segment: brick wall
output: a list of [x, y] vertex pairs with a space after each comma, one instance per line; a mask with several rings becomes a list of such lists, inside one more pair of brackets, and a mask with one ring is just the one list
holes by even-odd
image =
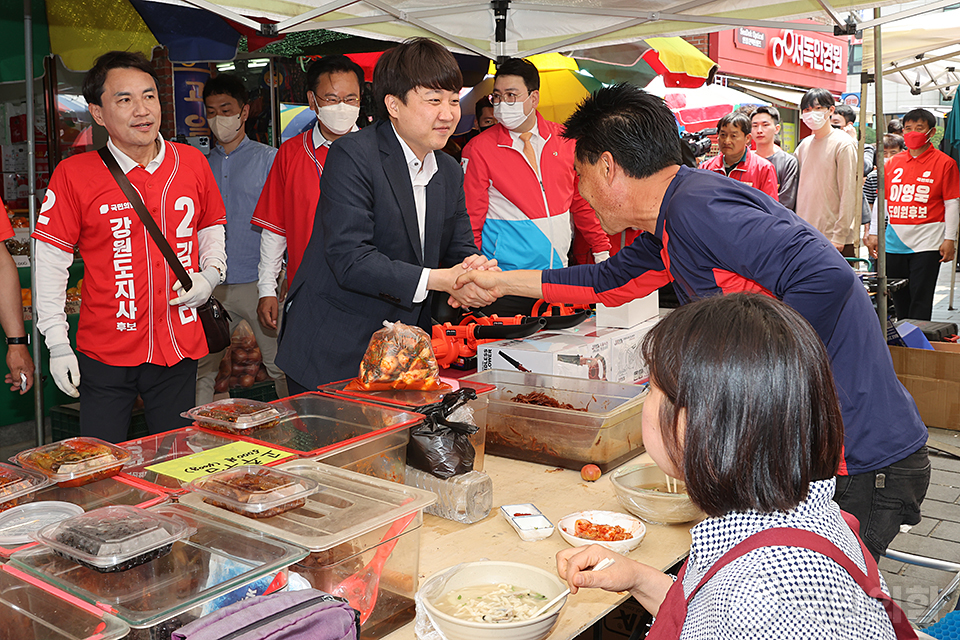
[[155, 47], [152, 53], [152, 63], [158, 76], [161, 105], [161, 122], [160, 133], [166, 139], [172, 139], [176, 134], [176, 126], [172, 61], [169, 60], [168, 51], [165, 47]]
[[709, 34], [698, 34], [700, 35], [683, 36], [683, 39], [694, 46], [705, 55], [709, 56], [709, 51], [708, 42]]

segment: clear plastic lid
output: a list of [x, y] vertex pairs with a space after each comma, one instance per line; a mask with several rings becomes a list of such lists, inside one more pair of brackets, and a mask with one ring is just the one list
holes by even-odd
[[23, 467], [38, 471], [58, 483], [80, 484], [108, 477], [121, 470], [123, 466], [131, 457], [130, 453], [124, 449], [99, 439], [90, 437], [75, 437], [24, 451], [16, 455], [12, 460]]
[[305, 498], [316, 491], [319, 485], [315, 480], [272, 468], [258, 465], [244, 465], [219, 472], [192, 481], [187, 488], [205, 497], [206, 502], [221, 506], [237, 513], [257, 515], [264, 517], [275, 515], [304, 504]]
[[293, 414], [291, 410], [271, 404], [244, 398], [227, 398], [196, 407], [180, 415], [184, 417], [195, 420], [199, 426], [232, 433], [240, 433], [253, 428], [266, 428], [277, 425], [281, 419]]
[[18, 506], [7, 510], [0, 514], [0, 545], [5, 546], [21, 545], [29, 543], [33, 540], [32, 535], [44, 527], [54, 524], [83, 513], [83, 508], [71, 503], [59, 501], [42, 501]]
[[353, 379], [329, 383], [318, 388], [321, 392], [357, 398], [371, 402], [390, 405], [406, 409], [410, 409], [440, 402], [447, 393], [462, 388], [473, 388], [480, 397], [497, 389], [494, 385], [482, 382], [473, 382], [462, 379], [445, 378], [441, 377], [441, 382], [449, 384], [452, 388], [429, 391], [391, 389], [387, 390], [372, 390], [368, 391], [345, 389]]
[[161, 556], [174, 542], [192, 534], [191, 528], [183, 521], [134, 507], [126, 506], [110, 506], [94, 510], [42, 528], [34, 536], [37, 541], [49, 546], [59, 553], [84, 565], [97, 570], [125, 570]]
[[50, 484], [50, 480], [44, 475], [0, 462], [0, 511], [14, 507], [39, 489]]

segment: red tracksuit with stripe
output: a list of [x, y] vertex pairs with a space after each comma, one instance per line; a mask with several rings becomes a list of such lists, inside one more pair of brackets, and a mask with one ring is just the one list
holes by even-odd
[[681, 303], [719, 294], [750, 291], [772, 295], [791, 305], [810, 322], [824, 343], [831, 358], [845, 425], [844, 459], [839, 473], [852, 475], [883, 468], [912, 454], [926, 442], [927, 432], [911, 396], [896, 377], [887, 345], [868, 295], [849, 265], [822, 234], [766, 194], [715, 173], [682, 167], [665, 192], [654, 234], [643, 233], [631, 244], [603, 263], [542, 272], [543, 294], [547, 301], [618, 304], [644, 296], [671, 280]]

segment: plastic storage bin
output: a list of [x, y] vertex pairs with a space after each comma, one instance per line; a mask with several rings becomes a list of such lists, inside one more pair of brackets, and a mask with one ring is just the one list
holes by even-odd
[[[621, 464], [643, 451], [641, 423], [642, 400], [646, 393], [645, 386], [631, 385], [549, 375], [498, 370], [489, 370], [466, 377], [463, 381], [493, 384], [498, 388], [488, 396], [486, 447], [489, 453], [526, 461], [578, 470], [585, 464], [595, 463], [604, 472]], [[587, 411], [554, 408], [513, 402], [513, 396], [543, 391], [561, 403], [567, 403]]]
[[234, 434], [242, 434], [255, 428], [264, 429], [277, 426], [282, 418], [289, 416], [292, 412], [264, 402], [242, 398], [228, 398], [219, 400], [196, 407], [180, 414], [184, 417], [194, 420], [198, 426], [213, 430]]
[[410, 428], [423, 420], [422, 415], [381, 405], [325, 394], [307, 393], [277, 401], [274, 406], [293, 411], [295, 415], [285, 418], [275, 427], [267, 429], [255, 429], [250, 433], [237, 436], [242, 439], [263, 444], [304, 457], [316, 458], [335, 466], [399, 483], [403, 482]]
[[308, 496], [316, 491], [318, 485], [315, 481], [268, 467], [256, 465], [244, 465], [232, 469], [228, 469], [193, 481], [188, 485], [188, 489], [201, 495], [206, 503], [252, 518], [262, 518], [271, 517], [304, 506]]
[[195, 531], [190, 537], [174, 543], [171, 551], [166, 555], [123, 572], [99, 573], [60, 556], [48, 547], [38, 546], [12, 554], [10, 565], [87, 602], [111, 611], [132, 628], [128, 640], [156, 640], [170, 638], [172, 631], [200, 617], [240, 599], [274, 590], [286, 584], [287, 566], [305, 557], [307, 550], [246, 528], [240, 528], [212, 515], [178, 504], [154, 506], [148, 512], [182, 520]]
[[[279, 469], [316, 481], [319, 485], [318, 491], [309, 497], [304, 507], [265, 520], [251, 520], [240, 515], [221, 511], [224, 518], [309, 549], [310, 554], [291, 568], [307, 579], [314, 588], [336, 595], [336, 587], [347, 579], [360, 573], [380, 554], [389, 552], [382, 569], [376, 605], [362, 627], [362, 638], [380, 638], [412, 620], [414, 616], [414, 597], [418, 587], [420, 532], [423, 508], [433, 503], [437, 497], [430, 492], [336, 468], [313, 460], [301, 460], [281, 464]], [[212, 512], [215, 507], [203, 503], [201, 496], [190, 493], [181, 498], [182, 504]], [[390, 542], [397, 544], [391, 551]]]
[[12, 460], [21, 466], [43, 474], [62, 487], [76, 487], [112, 476], [119, 472], [130, 459], [130, 455], [126, 450], [97, 438], [85, 437], [75, 437], [26, 450], [15, 455]]
[[39, 490], [50, 484], [50, 480], [43, 474], [0, 462], [0, 512], [32, 501]]
[[[449, 390], [435, 391], [394, 390], [372, 391], [345, 390], [346, 385], [352, 380], [345, 380], [321, 386], [319, 391], [399, 408], [408, 411], [414, 411], [417, 407], [440, 402]], [[464, 386], [472, 388], [477, 392], [477, 399], [466, 404], [473, 410], [474, 418], [478, 430], [470, 439], [476, 451], [473, 470], [482, 472], [485, 449], [485, 438], [488, 402], [486, 396], [496, 389], [492, 384], [467, 381], [463, 379], [451, 379], [443, 378], [442, 381], [452, 386], [454, 391]]]
[[69, 595], [27, 574], [6, 565], [0, 568], [0, 619], [2, 623], [0, 638], [15, 640], [114, 640], [128, 636], [129, 627], [116, 617], [88, 603], [69, 599]]

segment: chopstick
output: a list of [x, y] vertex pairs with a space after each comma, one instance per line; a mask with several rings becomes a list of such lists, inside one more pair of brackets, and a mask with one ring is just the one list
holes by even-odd
[[[548, 602], [531, 617], [531, 619], [539, 617], [570, 593], [570, 589], [567, 588], [557, 596]], [[604, 558], [589, 570], [591, 571], [600, 571], [605, 569], [614, 564], [615, 560], [611, 558]]]

